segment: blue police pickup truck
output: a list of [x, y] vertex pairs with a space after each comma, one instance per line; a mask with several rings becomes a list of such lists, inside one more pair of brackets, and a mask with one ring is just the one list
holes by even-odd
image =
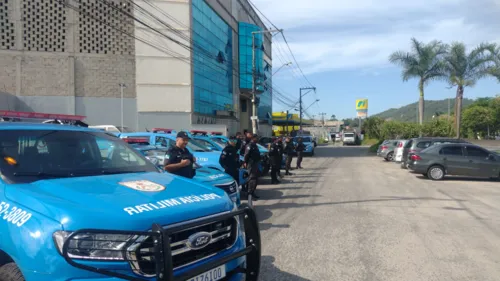
[[[188, 142], [187, 148], [194, 156], [199, 164], [205, 167], [210, 168], [216, 169], [220, 171], [225, 171], [222, 167], [219, 162], [221, 152], [212, 151], [206, 147], [196, 144], [198, 143]], [[119, 134], [119, 137], [123, 139], [128, 138], [144, 138], [149, 139], [149, 145], [160, 146], [168, 148], [174, 145], [176, 139], [175, 135], [169, 134], [160, 133], [144, 132], [137, 132], [133, 133], [127, 133]]]
[[179, 281], [258, 280], [260, 264], [260, 237], [255, 213], [247, 206], [237, 207], [223, 190], [177, 176], [161, 172], [142, 155], [118, 138], [102, 131], [62, 124], [33, 124], [17, 122], [0, 122], [0, 281], [37, 281], [90, 280], [94, 281], [137, 280]]
[[[241, 204], [239, 188], [237, 182], [229, 175], [223, 172], [213, 169], [207, 168], [197, 164], [195, 164], [196, 173], [193, 179], [200, 182], [222, 189], [228, 194], [232, 201], [239, 205]], [[167, 148], [140, 144], [141, 143], [131, 144], [131, 146], [145, 156], [149, 160], [159, 168], [163, 170], [165, 165], [166, 155], [168, 150]], [[240, 173], [239, 183], [245, 184], [248, 178], [248, 173]], [[134, 140], [129, 138], [123, 140]]]

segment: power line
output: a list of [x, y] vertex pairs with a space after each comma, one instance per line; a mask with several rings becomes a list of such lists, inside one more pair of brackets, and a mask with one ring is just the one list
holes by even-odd
[[[310, 86], [313, 86], [311, 82], [309, 81], [300, 67], [289, 45], [287, 41], [283, 31], [282, 30], [281, 34], [286, 45], [297, 67], [304, 78]], [[253, 7], [276, 29], [278, 29], [274, 23], [267, 18], [264, 13], [261, 12], [258, 8], [252, 1], [248, 0], [248, 1]]]

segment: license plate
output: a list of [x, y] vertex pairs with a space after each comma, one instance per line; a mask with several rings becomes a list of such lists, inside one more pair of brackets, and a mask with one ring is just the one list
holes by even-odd
[[216, 281], [222, 279], [226, 276], [226, 270], [225, 265], [223, 265], [218, 267], [199, 275], [188, 280], [189, 281]]

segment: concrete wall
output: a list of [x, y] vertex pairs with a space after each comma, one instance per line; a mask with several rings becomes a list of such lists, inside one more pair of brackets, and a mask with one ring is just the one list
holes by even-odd
[[[136, 58], [136, 84], [138, 104], [139, 118], [147, 118], [143, 120], [139, 120], [139, 124], [146, 124], [151, 122], [147, 116], [153, 116], [149, 113], [160, 113], [155, 115], [158, 118], [167, 118], [168, 114], [162, 114], [168, 112], [189, 113], [192, 109], [192, 78], [191, 53], [189, 49], [185, 48], [163, 36], [153, 32], [147, 27], [135, 22], [135, 33], [137, 37], [151, 41], [151, 45], [135, 40]], [[134, 1], [149, 12], [159, 17], [165, 23], [188, 38], [190, 38], [191, 19], [190, 14], [191, 4], [189, 0], [161, 0], [152, 2], [161, 12], [141, 0]], [[147, 18], [136, 11], [136, 15], [148, 25], [158, 30], [163, 34], [189, 47], [190, 41], [167, 29], [164, 24]], [[167, 123], [171, 120], [160, 120], [159, 123]], [[165, 16], [165, 13], [176, 19], [174, 20]]]
[[[106, 14], [111, 8], [102, 8], [95, 14], [95, 18], [85, 17], [57, 3], [39, 0], [17, 0], [8, 2], [8, 10], [3, 12], [4, 19], [0, 21], [5, 24], [10, 22], [14, 24], [12, 30], [3, 32], [13, 34], [14, 44], [8, 48], [0, 48], [0, 108], [10, 110], [45, 112], [50, 113], [79, 114], [88, 116], [87, 121], [92, 124], [110, 124], [119, 125], [121, 104], [119, 83], [124, 83], [128, 86], [124, 91], [125, 125], [133, 128], [137, 126], [135, 79], [135, 65], [133, 39], [120, 33], [113, 32], [112, 28], [103, 26], [98, 20], [106, 19]], [[98, 0], [88, 0], [81, 8], [93, 9], [98, 4]], [[131, 28], [130, 24], [124, 19], [118, 28]], [[71, 4], [78, 5], [78, 1], [70, 0]], [[105, 31], [108, 36], [102, 36]], [[37, 16], [41, 20], [34, 20]]]

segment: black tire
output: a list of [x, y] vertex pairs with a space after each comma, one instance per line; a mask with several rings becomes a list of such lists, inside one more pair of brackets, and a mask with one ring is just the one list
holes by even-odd
[[22, 274], [22, 273], [15, 263], [8, 263], [0, 267], [0, 281], [23, 281], [25, 280]]
[[395, 153], [392, 152], [388, 153], [385, 159], [390, 162], [392, 162], [394, 158], [394, 154]]
[[429, 168], [427, 174], [428, 178], [435, 181], [438, 181], [443, 179], [445, 175], [445, 171], [443, 167], [438, 165], [434, 165]]

